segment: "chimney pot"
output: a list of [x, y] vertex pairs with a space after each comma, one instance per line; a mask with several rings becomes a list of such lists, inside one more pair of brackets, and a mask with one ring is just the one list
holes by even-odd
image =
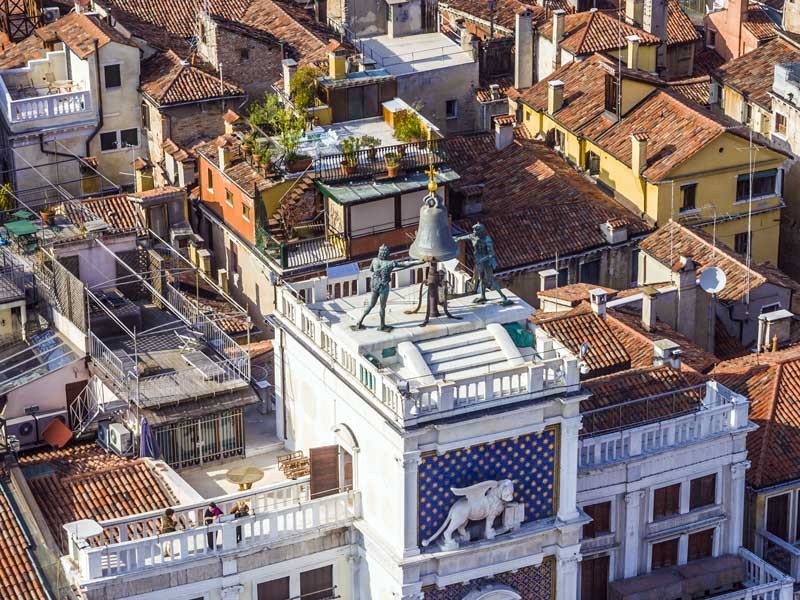
[[514, 84], [516, 89], [524, 89], [533, 85], [533, 35], [532, 12], [526, 8], [515, 14], [515, 57]]
[[282, 60], [282, 70], [284, 93], [287, 98], [290, 94], [290, 89], [291, 81], [295, 74], [297, 69], [297, 62], [292, 58]]
[[679, 344], [667, 339], [660, 339], [653, 342], [654, 358], [654, 366], [659, 366], [668, 365], [675, 369], [681, 369], [681, 361], [680, 357], [681, 351]]
[[555, 9], [553, 13], [552, 42], [553, 50], [553, 69], [555, 70], [561, 67], [561, 57], [560, 42], [564, 35], [565, 27], [565, 18], [566, 12], [562, 9]]
[[564, 83], [560, 80], [552, 80], [548, 82], [548, 114], [554, 114], [563, 107], [563, 99]]
[[633, 171], [638, 175], [642, 174], [646, 167], [647, 161], [647, 138], [641, 134], [633, 134], [631, 137], [632, 146], [631, 165]]

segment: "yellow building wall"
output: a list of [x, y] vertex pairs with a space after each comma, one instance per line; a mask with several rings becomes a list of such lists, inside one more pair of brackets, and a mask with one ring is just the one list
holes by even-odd
[[738, 122], [742, 118], [744, 99], [741, 94], [728, 87], [723, 87], [722, 92], [722, 106], [724, 114], [732, 118]]
[[644, 179], [635, 175], [631, 168], [591, 142], [585, 141], [586, 151], [591, 151], [600, 156], [600, 171], [597, 177], [603, 183], [632, 203], [642, 212], [646, 214], [655, 221], [658, 216], [656, 204], [648, 201], [648, 186]]
[[[652, 72], [656, 72], [657, 45], [650, 46], [640, 46], [638, 56], [638, 68], [645, 71]], [[626, 66], [627, 56], [627, 46], [618, 51], [612, 51], [608, 52], [608, 56], [613, 56], [615, 59], [620, 57], [620, 53], [623, 62]]]
[[[780, 210], [757, 214], [752, 216], [752, 249], [751, 260], [755, 263], [769, 262], [776, 266], [778, 257], [780, 226]], [[744, 218], [717, 224], [716, 229], [716, 239], [733, 249], [735, 244], [734, 240], [736, 233], [747, 232], [748, 220], [745, 216]], [[707, 225], [701, 229], [708, 235], [713, 235], [713, 225]]]
[[623, 79], [622, 92], [622, 98], [621, 107], [623, 116], [646, 97], [654, 90], [654, 86], [643, 82], [627, 79]]
[[279, 206], [282, 197], [296, 180], [289, 180], [280, 183], [273, 187], [262, 192], [261, 199], [264, 204], [266, 210], [266, 214], [268, 218], [272, 216]]

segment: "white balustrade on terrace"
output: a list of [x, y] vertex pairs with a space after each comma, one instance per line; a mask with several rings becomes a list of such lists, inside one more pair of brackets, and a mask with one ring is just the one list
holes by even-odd
[[792, 600], [794, 592], [794, 580], [746, 549], [740, 548], [738, 552], [739, 556], [745, 560], [746, 578], [744, 589], [739, 590], [718, 596], [714, 596], [714, 600]]
[[455, 414], [468, 411], [477, 406], [517, 399], [543, 397], [556, 394], [579, 391], [580, 385], [577, 360], [571, 355], [549, 350], [542, 359], [539, 355], [536, 360], [522, 365], [493, 369], [479, 375], [448, 379], [425, 385], [409, 384], [389, 368], [377, 367], [363, 356], [354, 356], [337, 347], [328, 319], [315, 313], [285, 285], [277, 288], [276, 312], [284, 323], [290, 325], [316, 348], [321, 359], [329, 362], [330, 368], [344, 377], [357, 382], [385, 415], [395, 421], [408, 424], [439, 418], [445, 414]]
[[800, 580], [800, 548], [793, 544], [763, 529], [758, 529], [756, 533], [755, 550], [757, 555], [775, 567], [788, 574], [796, 580]]
[[80, 581], [84, 584], [104, 578], [174, 565], [217, 554], [269, 545], [290, 539], [295, 536], [347, 526], [360, 515], [360, 494], [355, 491], [346, 491], [312, 500], [308, 498], [308, 481], [306, 477], [301, 482], [293, 482], [267, 489], [234, 494], [214, 500], [226, 516], [237, 501], [246, 500], [250, 509], [249, 516], [217, 522], [207, 526], [203, 524], [203, 512], [211, 500], [196, 505], [175, 507], [176, 515], [185, 528], [166, 534], [157, 533], [162, 511], [100, 523], [107, 535], [120, 540], [104, 543], [99, 540], [84, 540], [70, 539], [70, 555], [75, 564]]
[[[695, 388], [674, 391], [671, 395], [694, 391], [704, 391], [703, 401], [695, 410], [687, 414], [678, 414], [674, 417], [655, 420], [638, 425], [633, 424], [604, 433], [585, 433], [581, 435], [579, 450], [579, 469], [595, 468], [629, 459], [633, 457], [696, 442], [722, 434], [750, 427], [748, 419], [748, 402], [746, 398], [732, 392], [717, 382], [711, 381]], [[592, 415], [619, 410], [630, 412], [637, 409], [637, 405], [653, 400], [662, 404], [668, 402], [667, 395], [660, 395], [650, 398], [646, 398], [619, 405], [584, 413], [584, 426]]]

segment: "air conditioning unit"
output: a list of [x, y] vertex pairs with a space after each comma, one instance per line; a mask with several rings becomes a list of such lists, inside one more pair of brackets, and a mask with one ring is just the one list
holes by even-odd
[[60, 8], [56, 7], [46, 7], [42, 9], [41, 18], [42, 24], [48, 24], [54, 22], [60, 18]]
[[21, 449], [26, 449], [42, 445], [46, 442], [41, 438], [41, 434], [52, 421], [57, 419], [66, 425], [68, 424], [67, 410], [58, 410], [43, 413], [33, 414], [15, 418], [9, 419], [6, 424], [6, 436], [14, 436], [19, 440]]
[[120, 455], [128, 455], [132, 450], [132, 434], [123, 424], [117, 423], [110, 423], [108, 426], [108, 446], [111, 450]]

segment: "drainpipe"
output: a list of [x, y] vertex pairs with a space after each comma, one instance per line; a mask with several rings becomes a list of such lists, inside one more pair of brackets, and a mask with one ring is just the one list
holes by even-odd
[[44, 154], [52, 154], [57, 156], [64, 157], [71, 159], [75, 159], [74, 155], [61, 152], [54, 150], [50, 150], [45, 148], [44, 134], [39, 134], [40, 147], [40, 151]]
[[94, 43], [94, 52], [96, 65], [96, 73], [98, 85], [98, 100], [99, 120], [97, 125], [89, 136], [86, 142], [86, 157], [91, 156], [90, 145], [92, 141], [97, 135], [104, 124], [103, 111], [102, 83], [100, 74], [99, 55], [99, 47], [98, 42], [95, 38]]

